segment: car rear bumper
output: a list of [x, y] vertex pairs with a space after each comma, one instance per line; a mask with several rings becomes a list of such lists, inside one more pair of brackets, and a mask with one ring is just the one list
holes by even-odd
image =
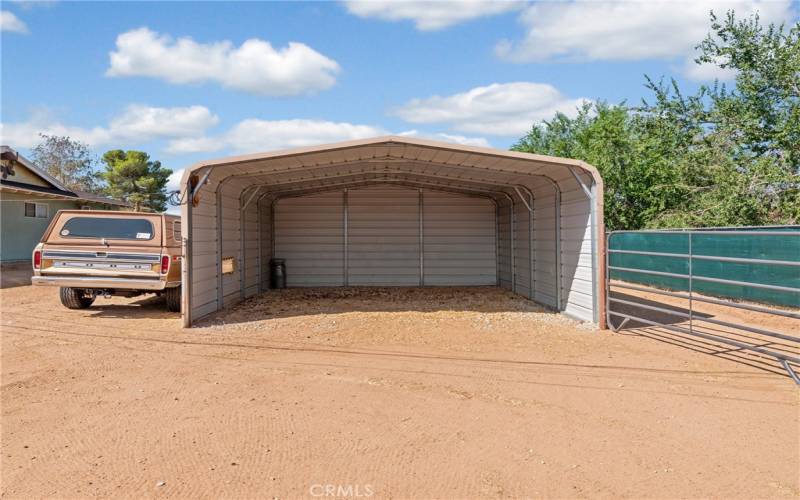
[[145, 279], [101, 277], [52, 276], [48, 276], [33, 276], [31, 279], [32, 285], [39, 286], [51, 286], [96, 289], [115, 289], [138, 290], [148, 290], [157, 291], [179, 286], [181, 282], [168, 282], [158, 279]]

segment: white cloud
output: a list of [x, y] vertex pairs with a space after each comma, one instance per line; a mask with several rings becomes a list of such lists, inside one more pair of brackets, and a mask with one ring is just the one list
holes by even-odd
[[175, 40], [168, 35], [162, 35], [144, 27], [123, 33], [116, 38], [116, 50], [110, 53], [110, 66], [105, 75], [113, 77], [127, 77], [140, 76], [161, 79], [173, 84], [194, 84], [206, 82], [216, 82], [226, 87], [261, 95], [286, 96], [310, 93], [331, 87], [336, 82], [335, 75], [341, 70], [338, 63], [302, 43], [290, 42], [285, 48], [275, 49], [269, 42], [255, 38], [246, 40], [241, 46], [235, 47], [229, 40], [204, 44], [187, 37]]
[[176, 154], [231, 150], [237, 152], [256, 152], [321, 144], [372, 137], [386, 134], [385, 130], [372, 126], [330, 121], [302, 119], [278, 120], [247, 119], [240, 122], [228, 131], [218, 136], [177, 139], [170, 142], [167, 148], [168, 152]]
[[175, 191], [180, 189], [181, 187], [180, 183], [185, 169], [179, 169], [173, 171], [171, 175], [169, 176], [168, 181], [166, 187], [167, 191]]
[[680, 69], [681, 73], [689, 79], [700, 82], [710, 82], [716, 80], [723, 82], [728, 81], [732, 81], [736, 78], [737, 71], [731, 68], [722, 68], [715, 64], [711, 63], [707, 63], [697, 64], [692, 57], [685, 61], [684, 66]]
[[409, 20], [414, 22], [417, 29], [423, 31], [434, 31], [477, 18], [495, 15], [518, 9], [522, 6], [521, 2], [505, 0], [483, 1], [479, 0], [443, 1], [375, 1], [354, 0], [345, 2], [345, 6], [350, 13], [363, 18], [376, 18], [388, 21], [402, 21]]
[[414, 99], [399, 108], [393, 110], [393, 114], [408, 122], [415, 123], [445, 123], [457, 131], [502, 136], [518, 136], [527, 132], [535, 122], [551, 118], [558, 111], [571, 116], [575, 115], [577, 107], [587, 100], [582, 98], [568, 98], [554, 87], [548, 84], [525, 82], [515, 82], [502, 84], [496, 83], [448, 96], [434, 96], [423, 99]]
[[571, 61], [628, 61], [648, 59], [669, 59], [693, 54], [694, 46], [705, 37], [709, 29], [709, 14], [711, 10], [720, 15], [733, 8], [741, 19], [758, 11], [763, 23], [787, 20], [792, 16], [792, 0], [721, 0], [663, 1], [630, 0], [586, 2], [579, 1], [557, 2], [537, 2], [526, 8], [519, 18], [528, 33], [519, 42], [501, 41], [495, 49], [499, 56], [514, 62], [536, 62], [552, 60]]
[[462, 135], [442, 133], [430, 133], [420, 132], [416, 130], [410, 130], [399, 133], [400, 136], [415, 137], [424, 138], [452, 143], [461, 145], [481, 147], [491, 147], [490, 143], [484, 137], [467, 137]]
[[26, 24], [13, 13], [9, 11], [4, 10], [0, 12], [0, 31], [5, 32], [12, 32], [26, 34], [29, 32]]
[[51, 135], [67, 136], [86, 143], [91, 146], [106, 145], [118, 146], [138, 144], [160, 138], [173, 138], [200, 135], [208, 128], [218, 123], [218, 117], [202, 106], [177, 107], [165, 108], [136, 105], [129, 105], [122, 114], [111, 120], [107, 126], [88, 128], [66, 125], [54, 119], [46, 112], [35, 113], [28, 121], [13, 123], [0, 123], [0, 136], [2, 143], [15, 147], [29, 148], [35, 146], [40, 140], [39, 133]]

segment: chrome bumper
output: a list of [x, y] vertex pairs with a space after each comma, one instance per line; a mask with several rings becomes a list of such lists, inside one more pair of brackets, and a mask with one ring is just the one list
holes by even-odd
[[168, 282], [157, 279], [145, 279], [90, 277], [56, 276], [48, 276], [33, 276], [31, 279], [32, 285], [39, 286], [51, 286], [94, 289], [118, 289], [141, 290], [150, 290], [157, 291], [181, 285], [180, 282]]

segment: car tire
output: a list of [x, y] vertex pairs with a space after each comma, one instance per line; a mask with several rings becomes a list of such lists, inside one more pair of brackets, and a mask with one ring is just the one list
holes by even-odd
[[69, 309], [85, 309], [91, 306], [95, 299], [95, 295], [87, 295], [83, 290], [66, 287], [62, 287], [59, 292], [60, 300], [63, 306], [67, 307]]
[[171, 312], [180, 312], [181, 308], [181, 287], [180, 286], [176, 287], [168, 288], [162, 294], [164, 297], [166, 302], [167, 310]]

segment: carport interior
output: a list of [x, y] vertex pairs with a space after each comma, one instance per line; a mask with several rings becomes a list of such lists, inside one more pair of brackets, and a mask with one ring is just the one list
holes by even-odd
[[579, 161], [396, 137], [387, 137], [339, 144], [203, 162], [187, 170], [184, 179], [183, 227], [185, 247], [183, 314], [186, 327], [201, 317], [269, 289], [269, 260], [276, 257], [286, 260], [288, 286], [448, 286], [497, 285], [582, 320], [599, 322], [602, 287], [598, 279], [602, 259], [597, 258], [602, 236], [602, 193], [595, 169]]

